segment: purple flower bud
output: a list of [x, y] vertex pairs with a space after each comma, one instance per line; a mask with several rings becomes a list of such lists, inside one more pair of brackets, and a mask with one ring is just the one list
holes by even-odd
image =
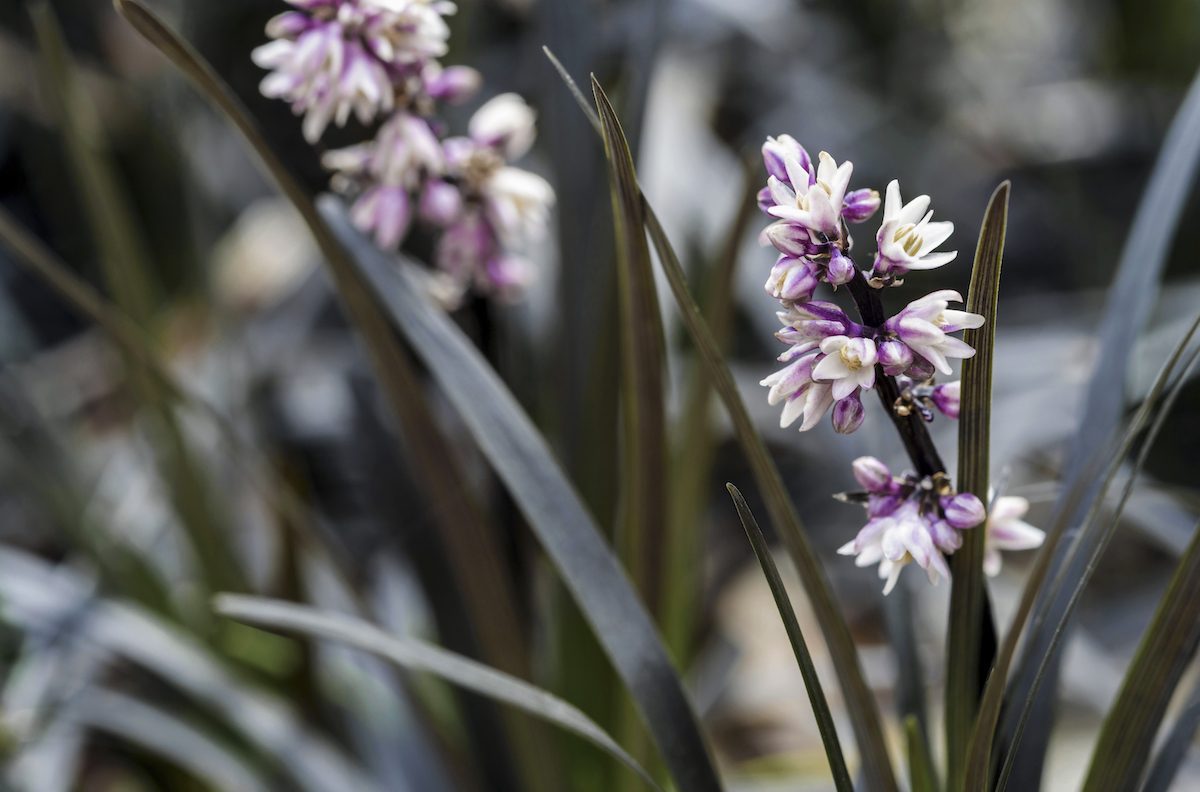
[[891, 376], [899, 376], [909, 369], [914, 364], [914, 356], [910, 348], [902, 342], [894, 340], [889, 340], [878, 343], [877, 352], [878, 361], [882, 366], [886, 375]]
[[855, 479], [869, 492], [876, 493], [887, 493], [892, 488], [893, 478], [887, 466], [875, 457], [864, 456], [856, 459], [851, 465]]
[[766, 214], [770, 208], [776, 205], [769, 187], [764, 187], [757, 193], [757, 202], [759, 209]]
[[904, 374], [910, 378], [915, 382], [924, 382], [933, 376], [936, 371], [932, 363], [920, 356], [913, 354], [914, 361]]
[[811, 299], [818, 285], [818, 279], [806, 260], [782, 255], [772, 268], [769, 278], [765, 285], [767, 293], [778, 299], [788, 302], [806, 302]]
[[858, 189], [845, 194], [842, 210], [842, 217], [852, 223], [861, 223], [867, 220], [879, 209], [881, 202], [879, 193], [872, 189]]
[[430, 97], [451, 103], [456, 103], [464, 101], [476, 93], [481, 85], [482, 78], [479, 72], [472, 68], [464, 66], [451, 66], [426, 79], [426, 90]]
[[768, 173], [786, 184], [791, 184], [785, 163], [785, 159], [790, 158], [797, 160], [802, 168], [811, 175], [813, 171], [811, 160], [805, 149], [793, 138], [788, 135], [781, 135], [777, 138], [769, 137], [762, 147], [762, 153], [765, 167]]
[[971, 528], [983, 522], [987, 516], [986, 508], [977, 497], [969, 493], [961, 493], [951, 496], [943, 496], [940, 501], [945, 521], [952, 527], [960, 530]]
[[427, 222], [440, 226], [447, 226], [456, 219], [462, 210], [462, 197], [458, 189], [452, 185], [442, 180], [433, 179], [426, 182], [420, 197], [419, 210], [420, 217]]
[[854, 432], [862, 425], [865, 415], [864, 409], [859, 394], [855, 392], [835, 403], [832, 413], [832, 420], [835, 431], [842, 434], [849, 434]]
[[946, 416], [953, 419], [958, 419], [960, 412], [960, 381], [934, 386], [931, 397], [936, 407]]
[[827, 269], [828, 282], [834, 285], [842, 285], [850, 282], [855, 276], [857, 271], [852, 260], [848, 257], [842, 254], [840, 250], [834, 247]]
[[762, 238], [783, 254], [796, 257], [812, 255], [820, 251], [820, 246], [812, 241], [808, 229], [799, 225], [780, 221], [772, 224], [763, 231]]

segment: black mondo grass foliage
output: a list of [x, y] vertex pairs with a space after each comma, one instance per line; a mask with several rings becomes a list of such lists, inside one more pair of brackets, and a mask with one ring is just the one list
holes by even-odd
[[[1001, 423], [1013, 240], [1020, 238], [1022, 176], [1001, 180], [983, 207], [969, 268], [959, 210], [889, 181], [879, 190], [855, 180], [880, 175], [781, 133], [763, 141], [728, 231], [675, 244], [676, 213], [655, 211], [649, 68], [670, 15], [654, 4], [624, 3], [616, 24], [586, 4], [412, 0], [281, 0], [256, 43], [231, 70], [148, 0], [114, 0], [117, 21], [181, 78], [206, 135], [237, 136], [312, 265], [279, 297], [206, 311], [158, 281], [159, 237], [97, 112], [116, 93], [47, 1], [28, 4], [38, 79], [90, 258], [78, 266], [77, 245], [53, 246], [25, 208], [0, 206], [0, 252], [87, 326], [74, 356], [103, 387], [53, 377], [59, 364], [0, 366], [0, 490], [6, 515], [40, 514], [33, 536], [0, 526], [0, 788], [62, 790], [112, 782], [137, 789], [715, 790], [750, 787], [790, 766], [743, 760], [741, 739], [721, 717], [733, 675], [727, 646], [712, 638], [732, 580], [725, 557], [753, 570], [772, 640], [795, 660], [785, 709], [812, 729], [803, 767], [820, 788], [926, 792], [1053, 788], [1043, 776], [1066, 647], [1144, 485], [1161, 472], [1151, 453], [1184, 433], [1200, 355], [1200, 310], [1152, 335], [1146, 329], [1200, 161], [1200, 77], [1177, 113], [1131, 230], [1100, 319], [1103, 353], [1081, 400], [1084, 423], [1029, 455], [1045, 480], [1018, 486], [997, 463], [1011, 425]], [[1083, 790], [1167, 789], [1185, 770], [1200, 721], [1200, 535], [1193, 526], [1140, 614], [1114, 699], [1105, 703], [1080, 780]], [[546, 298], [554, 224], [604, 235], [558, 253], [559, 278], [591, 266], [587, 311]], [[522, 34], [475, 58], [491, 33], [524, 27], [562, 42], [583, 37], [566, 62], [594, 70], [583, 91], [561, 60]], [[567, 384], [539, 334], [588, 333], [587, 377]], [[587, 135], [564, 139], [541, 107], [547, 92], [576, 103]], [[581, 429], [553, 396], [571, 389], [611, 402]], [[866, 649], [878, 611], [911, 606], [885, 654]], [[775, 309], [774, 360], [748, 339], [766, 304]], [[340, 415], [336, 436], [294, 430], [313, 406]], [[247, 269], [290, 254], [278, 235], [240, 262]], [[739, 271], [750, 267], [767, 294], [742, 295]], [[343, 388], [301, 370], [317, 356]], [[932, 645], [945, 663], [936, 676], [920, 666]], [[564, 223], [554, 212], [584, 205], [590, 214]], [[1133, 384], [1134, 359], [1158, 372]], [[779, 564], [769, 542], [777, 536], [790, 564]], [[1055, 504], [1035, 528], [1038, 498]], [[856, 533], [837, 523], [862, 509]], [[880, 674], [880, 658], [910, 665]]]

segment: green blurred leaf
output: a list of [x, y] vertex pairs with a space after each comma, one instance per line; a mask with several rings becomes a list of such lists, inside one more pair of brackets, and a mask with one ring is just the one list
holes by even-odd
[[1118, 792], [1136, 787], [1146, 769], [1155, 737], [1170, 701], [1184, 673], [1193, 660], [1200, 645], [1200, 527], [1197, 528], [1125, 675], [1121, 690], [1104, 722], [1084, 785], [1084, 792]]
[[[54, 11], [47, 2], [36, 2], [29, 8], [41, 55], [41, 69], [62, 130], [66, 152], [98, 252], [104, 280], [121, 310], [137, 324], [149, 327], [153, 311], [152, 267], [130, 203], [119, 181], [95, 109], [85, 91], [80, 86]], [[245, 585], [244, 574], [223, 530], [227, 525], [216, 498], [212, 497], [211, 485], [194, 454], [159, 380], [146, 371], [139, 356], [127, 358], [129, 377], [133, 390], [150, 414], [151, 436], [161, 472], [173, 505], [198, 561], [200, 585], [210, 588], [240, 589]]]
[[761, 531], [741, 492], [730, 482], [726, 487], [732, 498], [739, 517], [769, 586], [801, 672], [829, 763], [835, 786], [839, 792], [853, 792], [854, 787], [847, 770], [835, 725], [814, 664], [784, 585]]
[[[1001, 643], [993, 669], [987, 680], [968, 748], [964, 782], [960, 788], [972, 792], [990, 788], [993, 775], [993, 745], [996, 740], [999, 718], [1007, 696], [1011, 702], [1028, 702], [1028, 698], [1018, 699], [1007, 688], [1007, 676], [1027, 621], [1050, 573], [1051, 563], [1057, 548], [1066, 534], [1071, 517], [1089, 497], [1089, 517], [1083, 522], [1086, 527], [1102, 506], [1107, 491], [1137, 437], [1159, 405], [1159, 400], [1172, 374], [1200, 324], [1199, 316], [1168, 357], [1143, 403], [1110, 455], [1103, 458], [1108, 463], [1103, 471], [1094, 471], [1101, 481], [1099, 491], [1088, 488], [1079, 480], [1064, 497], [1067, 505], [1047, 534], [1046, 542], [1037, 557], [1026, 584], [1008, 632]], [[1035, 622], [1030, 628], [1031, 635], [1045, 628], [1043, 622]], [[1024, 714], [1028, 716], [1028, 707], [1023, 707]]]
[[[963, 362], [958, 440], [959, 457], [957, 491], [975, 494], [986, 505], [989, 501], [990, 447], [993, 354], [1010, 185], [1006, 180], [996, 188], [984, 213], [965, 310], [985, 316], [983, 326], [965, 331], [963, 340], [977, 351], [975, 356]], [[992, 664], [995, 644], [995, 630], [987, 597], [983, 569], [986, 530], [984, 524], [963, 533], [963, 545], [950, 559], [952, 583], [948, 625], [945, 706], [948, 775], [952, 786], [961, 778], [967, 744], [988, 670]]]
[[514, 672], [528, 671], [528, 663], [511, 583], [500, 566], [501, 555], [487, 517], [475, 499], [453, 451], [421, 395], [422, 388], [410, 358], [394, 334], [383, 312], [306, 192], [283, 165], [236, 96], [204, 60], [156, 16], [135, 0], [114, 0], [118, 10], [142, 36], [162, 52], [239, 131], [252, 146], [269, 175], [301, 214], [326, 258], [348, 315], [365, 341], [390, 404], [398, 418], [403, 436], [418, 463], [414, 465], [445, 534], [458, 581], [463, 589], [486, 655], [498, 666]]
[[213, 603], [217, 613], [248, 624], [304, 634], [316, 638], [338, 641], [379, 656], [408, 670], [433, 674], [459, 687], [517, 708], [582, 737], [627, 766], [654, 788], [659, 788], [646, 772], [602, 729], [577, 708], [550, 693], [510, 675], [457, 654], [419, 640], [391, 635], [364, 621], [344, 614], [325, 612], [309, 607], [270, 598], [234, 595], [219, 595]]
[[531, 528], [592, 626], [596, 635], [629, 690], [681, 792], [722, 788], [687, 697], [649, 616], [593, 520], [531, 420], [459, 327], [432, 301], [410, 262], [383, 253], [351, 225], [344, 203], [330, 195], [321, 200], [321, 210], [390, 317], [426, 365], [530, 523]]
[[643, 210], [633, 160], [615, 111], [593, 77], [593, 90], [602, 125], [606, 156], [610, 166], [612, 203], [616, 237], [620, 322], [622, 431], [620, 467], [622, 477], [620, 529], [617, 546], [651, 613], [658, 614], [661, 601], [660, 587], [666, 560], [662, 552], [667, 522], [667, 452], [664, 407], [664, 337], [650, 254], [645, 235]]
[[904, 720], [911, 788], [912, 792], [939, 792], [940, 788], [929, 743], [916, 716], [910, 714]]

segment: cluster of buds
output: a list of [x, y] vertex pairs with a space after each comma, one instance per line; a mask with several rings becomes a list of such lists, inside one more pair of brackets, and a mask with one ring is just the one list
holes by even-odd
[[883, 463], [872, 457], [861, 457], [853, 462], [853, 473], [865, 492], [846, 493], [836, 496], [841, 500], [864, 504], [869, 520], [853, 540], [839, 549], [839, 554], [855, 556], [858, 567], [879, 563], [879, 576], [887, 581], [883, 593], [890, 593], [906, 563], [914, 562], [924, 569], [933, 584], [950, 574], [944, 556], [955, 552], [962, 544], [961, 531], [977, 526], [987, 518], [985, 507], [977, 497], [968, 493], [955, 493], [943, 473], [922, 477], [909, 473], [896, 478]]
[[398, 250], [417, 219], [439, 233], [434, 260], [440, 273], [440, 293], [454, 303], [472, 287], [484, 294], [515, 296], [529, 280], [530, 266], [520, 252], [544, 235], [555, 192], [543, 178], [509, 164], [529, 151], [535, 138], [535, 115], [519, 96], [505, 93], [485, 103], [471, 118], [466, 136], [448, 136], [436, 115], [438, 102], [464, 103], [478, 91], [482, 79], [476, 70], [461, 66], [444, 67], [437, 59], [447, 53], [449, 30], [444, 17], [456, 11], [454, 3], [443, 0], [287, 0], [294, 8], [269, 21], [266, 32], [273, 40], [253, 51], [254, 62], [270, 72], [259, 88], [265, 96], [288, 100], [297, 114], [304, 116], [304, 137], [315, 144], [331, 123], [342, 127], [353, 115], [362, 125], [380, 122], [373, 140], [325, 153], [323, 163], [332, 173], [333, 188], [353, 198], [352, 220], [383, 249]]
[[[860, 271], [851, 257], [850, 225], [867, 221], [880, 209], [880, 193], [871, 189], [849, 190], [853, 166], [822, 152], [815, 163], [793, 137], [769, 138], [761, 149], [769, 180], [758, 196], [759, 207], [775, 221], [763, 230], [760, 241], [779, 252], [764, 288], [783, 305], [777, 315], [783, 327], [776, 335], [789, 348], [777, 358], [785, 366], [764, 379], [770, 405], [782, 403], [781, 426], [801, 420], [800, 431], [808, 431], [831, 411], [833, 428], [840, 433], [855, 432], [865, 419], [861, 393], [875, 388], [880, 378], [894, 378], [896, 398], [890, 409], [902, 421], [915, 414], [930, 422], [936, 410], [951, 419], [959, 416], [959, 382], [935, 383], [935, 375], [952, 375], [951, 360], [973, 357], [975, 350], [952, 333], [983, 325], [983, 316], [949, 308], [963, 297], [952, 290], [939, 290], [909, 304], [886, 320], [879, 310], [859, 312], [880, 315], [877, 326], [856, 322], [836, 304], [813, 299], [820, 284], [857, 289], [859, 294], [901, 284], [907, 272], [937, 268], [953, 260], [957, 253], [936, 250], [953, 232], [953, 223], [932, 221], [928, 195], [903, 203], [897, 181], [888, 184], [871, 270]], [[868, 456], [854, 462], [854, 474], [866, 491], [840, 497], [866, 506], [869, 521], [855, 539], [840, 549], [863, 567], [877, 563], [888, 593], [905, 565], [916, 561], [934, 583], [950, 574], [945, 558], [961, 546], [961, 532], [989, 519], [984, 505], [972, 494], [955, 492], [945, 474], [893, 476], [884, 464]], [[998, 550], [1028, 547], [1041, 532], [1019, 520], [1019, 499], [999, 498], [996, 540], [989, 526], [988, 572], [999, 568]]]

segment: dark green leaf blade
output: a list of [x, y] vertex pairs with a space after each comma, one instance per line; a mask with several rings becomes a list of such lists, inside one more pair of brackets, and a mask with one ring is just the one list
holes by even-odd
[[895, 790], [895, 781], [874, 696], [866, 683], [850, 631], [838, 608], [832, 590], [818, 559], [810, 544], [778, 471], [754, 425], [712, 333], [688, 289], [686, 277], [665, 233], [651, 207], [646, 204], [647, 227], [689, 334], [697, 346], [705, 371], [731, 418], [737, 438], [748, 460], [771, 517], [782, 537], [797, 568], [832, 655], [853, 725], [869, 789]]
[[[1066, 557], [1064, 568], [1055, 579], [1050, 597], [1057, 599], [1067, 592], [1065, 608], [1054, 620], [1036, 619], [1030, 634], [1047, 636], [1045, 650], [1032, 655], [1034, 671], [1032, 683], [1023, 698], [1015, 697], [1016, 725], [1001, 768], [998, 789], [1005, 790], [1014, 770], [1024, 732], [1039, 695], [1040, 688], [1057, 656], [1071, 616], [1119, 524], [1121, 514], [1132, 492], [1139, 473], [1176, 400], [1181, 393], [1191, 371], [1200, 360], [1200, 348], [1196, 348], [1184, 365], [1182, 373], [1159, 406], [1156, 395], [1144, 404], [1129, 432], [1119, 454], [1114, 458], [1082, 525], [1081, 531]], [[1153, 414], [1154, 420], [1131, 467], [1128, 478], [1106, 525], [1100, 526], [1098, 520], [1108, 488], [1115, 479], [1121, 463], [1145, 423]], [[1164, 385], [1200, 323], [1199, 315], [1167, 365], [1160, 380]], [[1077, 556], [1086, 559], [1078, 576], [1071, 572]]]
[[785, 587], [760, 528], [741, 493], [731, 482], [725, 485], [730, 494], [741, 522], [768, 583], [800, 669], [829, 763], [835, 785], [839, 792], [853, 792], [853, 784], [848, 773], [833, 719], [813, 662]]
[[[1095, 491], [1096, 479], [1088, 475], [1089, 462], [1101, 452], [1107, 439], [1118, 434], [1117, 428], [1127, 406], [1126, 382], [1133, 346], [1159, 295], [1161, 279], [1179, 223], [1200, 167], [1200, 71], [1172, 121], [1124, 245], [1113, 282], [1109, 288], [1096, 343], [1103, 350], [1092, 373], [1078, 430], [1067, 451], [1063, 466], [1064, 493], [1072, 490], [1077, 483], [1086, 487], [1082, 503], [1069, 515], [1078, 521]], [[1027, 784], [1040, 775], [1052, 716], [1048, 703], [1036, 705], [1032, 725], [1038, 737], [1025, 747], [1018, 780]], [[1022, 661], [1014, 674], [1014, 684], [1026, 691], [1032, 683], [1033, 669]], [[1066, 606], [1065, 597], [1037, 606], [1059, 616]], [[1005, 714], [1000, 734], [1010, 739], [1015, 726], [1011, 715]], [[1077, 556], [1078, 564], [1070, 569], [1074, 576], [1080, 575], [1084, 556]], [[1056, 575], [1064, 558], [1055, 558], [1052, 572]], [[1064, 500], [1055, 505], [1057, 513], [1066, 508]], [[1050, 669], [1052, 679], [1057, 677], [1057, 664]]]
[[[968, 747], [965, 780], [961, 788], [965, 790], [989, 789], [993, 776], [993, 745], [996, 740], [998, 723], [1006, 695], [1013, 695], [1007, 686], [1008, 674], [1025, 626], [1050, 574], [1052, 560], [1066, 533], [1070, 516], [1084, 499], [1084, 484], [1080, 480], [1064, 498], [1068, 505], [1048, 532], [1045, 544], [1038, 554], [1023, 591], [1010, 627], [1002, 642], [992, 671], [988, 678]], [[1156, 407], [1171, 375], [1200, 324], [1199, 316], [1177, 345], [1160, 371], [1142, 406], [1134, 417], [1120, 441], [1106, 458], [1110, 460], [1106, 470], [1094, 472], [1101, 480], [1101, 487], [1091, 501], [1091, 512], [1097, 511], [1123, 460]], [[1034, 632], [1041, 628], [1035, 623], [1029, 630]]]
[[521, 508], [545, 551], [584, 612], [609, 657], [629, 689], [680, 790], [717, 790], [721, 787], [691, 706], [653, 625], [624, 572], [533, 423], [462, 331], [434, 304], [408, 261], [397, 268], [396, 259], [378, 250], [351, 225], [342, 201], [329, 196], [321, 200], [321, 211], [392, 320], [426, 365]]
[[300, 213], [325, 257], [350, 320], [354, 322], [370, 353], [377, 375], [413, 455], [420, 461], [415, 466], [443, 532], [453, 563], [484, 652], [493, 663], [511, 672], [524, 672], [528, 665], [514, 592], [498, 561], [503, 557], [485, 514], [475, 499], [451, 447], [421, 395], [420, 381], [409, 357], [339, 243], [321, 217], [310, 196], [284, 166], [237, 97], [191, 46], [136, 0], [115, 0], [116, 9], [132, 26], [194, 83], [204, 97], [236, 127], [253, 149], [266, 172]]
[[1192, 688], [1191, 694], [1154, 757], [1141, 792], [1168, 792], [1193, 743], [1197, 731], [1200, 727], [1200, 685]]
[[904, 723], [907, 746], [910, 778], [912, 792], [939, 792], [939, 784], [929, 744], [916, 716], [911, 715], [904, 718]]
[[[1006, 229], [1010, 184], [1006, 180], [996, 188], [985, 211], [974, 261], [966, 310], [985, 316], [985, 323], [980, 328], [967, 330], [962, 339], [976, 350], [975, 356], [963, 362], [958, 442], [959, 448], [957, 491], [975, 494], [985, 505], [989, 500], [992, 367], [1001, 269]], [[983, 525], [964, 533], [963, 545], [951, 558], [952, 583], [948, 625], [945, 706], [948, 775], [952, 787], [961, 776], [967, 744], [988, 670], [994, 658], [984, 650], [995, 646], [995, 633], [984, 580], [983, 562], [986, 531]]]
[[1198, 529], [1177, 568], [1153, 618], [1126, 673], [1121, 690], [1103, 725], [1083, 788], [1085, 792], [1116, 792], [1137, 787], [1149, 760], [1154, 739], [1175, 689], [1200, 645], [1200, 529]]
[[613, 109], [593, 76], [593, 90], [603, 132], [606, 155], [610, 167], [612, 202], [617, 244], [617, 278], [620, 312], [621, 406], [622, 441], [621, 448], [622, 498], [621, 528], [618, 534], [618, 548], [651, 613], [659, 613], [664, 562], [663, 545], [667, 523], [667, 451], [663, 383], [665, 341], [651, 260], [644, 229], [644, 215], [631, 152]]
[[223, 594], [214, 599], [214, 609], [218, 614], [252, 625], [302, 633], [311, 637], [337, 641], [377, 655], [407, 670], [430, 673], [467, 690], [515, 707], [584, 738], [634, 771], [653, 788], [659, 789], [652, 778], [602, 729], [582, 712], [567, 702], [520, 679], [455, 653], [416, 639], [393, 636], [362, 620], [348, 615], [330, 612], [271, 598]]

